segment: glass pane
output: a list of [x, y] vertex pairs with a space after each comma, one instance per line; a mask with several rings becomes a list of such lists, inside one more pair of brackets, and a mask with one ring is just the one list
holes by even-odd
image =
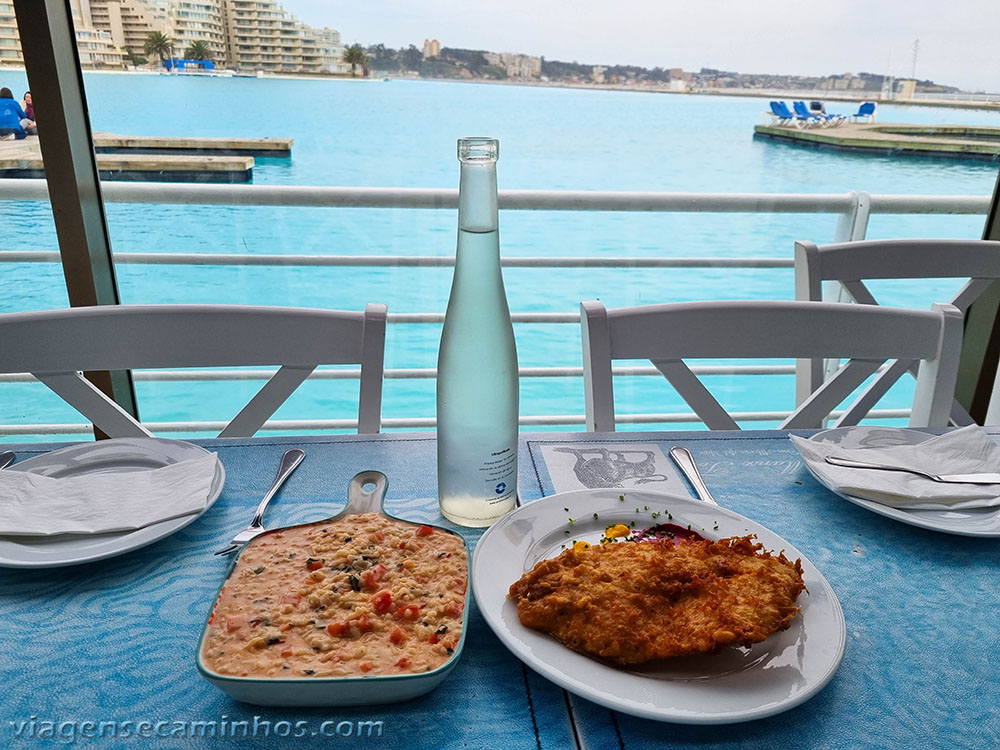
[[[753, 138], [753, 125], [766, 121], [769, 96], [719, 96], [715, 86], [735, 85], [720, 73], [606, 68], [458, 49], [430, 40], [421, 47], [367, 47], [362, 61], [343, 43], [332, 19], [314, 3], [206, 2], [197, 5], [149, 2], [150, 14], [119, 27], [92, 4], [76, 21], [94, 138], [104, 166], [106, 207], [123, 303], [219, 302], [355, 309], [374, 301], [388, 304], [390, 315], [442, 314], [447, 301], [452, 269], [414, 259], [450, 259], [455, 251], [455, 210], [405, 207], [405, 201], [358, 193], [361, 188], [454, 189], [457, 185], [456, 138], [476, 133], [501, 139], [500, 191], [581, 191], [566, 210], [543, 210], [542, 194], [527, 195], [523, 209], [501, 208], [501, 236], [508, 298], [513, 314], [523, 376], [521, 414], [536, 429], [578, 425], [583, 411], [579, 325], [574, 321], [523, 320], [523, 316], [575, 315], [581, 300], [600, 298], [609, 306], [724, 298], [785, 299], [793, 295], [791, 260], [796, 239], [826, 243], [845, 238], [842, 211], [849, 192], [929, 197], [911, 213], [873, 213], [865, 230], [868, 237], [979, 237], [997, 167], [989, 161], [914, 158], [826, 150]], [[389, 429], [434, 416], [434, 380], [440, 321], [390, 322], [387, 344], [384, 416]], [[229, 418], [248, 385], [209, 384], [199, 397], [196, 383], [150, 380], [143, 374], [137, 386], [144, 419], [156, 422]], [[350, 418], [355, 412], [353, 381], [319, 380], [295, 396], [276, 416], [288, 419]], [[791, 409], [790, 375], [713, 377], [714, 386], [740, 395], [747, 411]], [[878, 123], [990, 125], [996, 116], [991, 112], [879, 101]], [[863, 99], [880, 99], [884, 82], [881, 76], [815, 79], [830, 89], [793, 91], [794, 98], [825, 99], [827, 112], [851, 114]], [[623, 379], [618, 395], [621, 413], [661, 412], [672, 408], [658, 377], [638, 376], [636, 389]], [[953, 295], [959, 281], [934, 280], [879, 288], [887, 303], [923, 308]], [[262, 145], [234, 140], [291, 139], [289, 154], [247, 156], [229, 153]], [[980, 197], [983, 209], [954, 215], [940, 196]], [[813, 195], [820, 207], [805, 212], [781, 197]], [[615, 193], [621, 210], [587, 210]], [[660, 193], [691, 194], [647, 208]], [[45, 228], [26, 222], [23, 234], [45, 237]], [[123, 76], [106, 44], [122, 53]], [[485, 85], [488, 80], [553, 85]], [[732, 195], [755, 196], [733, 208]], [[537, 267], [538, 259], [563, 259], [548, 267]]]
[[[63, 272], [58, 260], [58, 245], [51, 206], [37, 181], [44, 176], [40, 152], [40, 138], [34, 125], [34, 108], [21, 53], [21, 48], [11, 3], [0, 0], [0, 153], [0, 313], [68, 307], [68, 299]], [[80, 422], [79, 415], [45, 387], [23, 374], [0, 375], [0, 382], [4, 383], [4, 396], [0, 401], [0, 441], [20, 439], [9, 434], [12, 428], [43, 423]]]
[[[0, 1], [0, 64], [21, 62], [21, 69], [4, 69], [0, 76], [0, 202], [0, 251], [3, 255], [3, 292], [0, 296], [0, 313], [68, 306], [68, 301], [61, 269], [52, 259], [58, 248], [51, 206], [47, 200], [31, 200], [27, 198], [38, 193], [38, 185], [23, 180], [36, 180], [44, 175], [41, 163], [39, 139], [34, 121], [34, 108], [24, 69], [11, 4]], [[37, 262], [44, 257], [49, 262]]]

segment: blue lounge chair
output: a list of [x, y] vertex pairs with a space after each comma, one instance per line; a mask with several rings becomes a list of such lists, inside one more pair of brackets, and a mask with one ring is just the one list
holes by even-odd
[[820, 113], [815, 113], [810, 111], [804, 101], [794, 101], [793, 106], [795, 113], [810, 124], [818, 124], [824, 127], [840, 124], [844, 120], [843, 116], [837, 115], [831, 115]]
[[859, 107], [858, 112], [850, 116], [851, 121], [857, 122], [863, 119], [875, 122], [876, 102], [869, 101], [867, 102], [863, 102]]
[[803, 116], [796, 112], [791, 111], [784, 101], [775, 101], [771, 103], [773, 113], [784, 120], [777, 124], [787, 124], [794, 123], [798, 128], [809, 127], [817, 121], [810, 116]]
[[770, 111], [764, 114], [771, 116], [771, 125], [787, 125], [793, 120], [792, 113], [788, 112], [787, 107], [783, 102], [779, 104], [777, 101], [769, 101]]

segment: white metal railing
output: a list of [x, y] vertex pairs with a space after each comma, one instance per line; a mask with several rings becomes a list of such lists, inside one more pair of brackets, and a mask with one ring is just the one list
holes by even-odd
[[[357, 430], [357, 420], [345, 419], [324, 420], [270, 420], [260, 431], [280, 431], [300, 433], [307, 431]], [[8, 436], [93, 434], [91, 424], [71, 423], [51, 423], [35, 425], [4, 425], [0, 434]], [[682, 424], [701, 425], [701, 419], [695, 413], [616, 414], [616, 424]], [[201, 421], [197, 422], [143, 422], [144, 426], [155, 434], [185, 432], [219, 432], [227, 425], [226, 421]], [[519, 427], [585, 425], [585, 416], [575, 415], [553, 415], [523, 416], [519, 418]], [[431, 429], [435, 427], [434, 418], [417, 418], [382, 419], [382, 429]], [[731, 412], [732, 417], [738, 422], [780, 422], [790, 415], [789, 411], [758, 412]], [[906, 419], [910, 410], [886, 410], [869, 411], [869, 417], [876, 419]], [[831, 417], [836, 418], [840, 413], [834, 412]]]
[[[108, 203], [141, 203], [246, 206], [266, 206], [457, 209], [458, 189], [416, 188], [364, 188], [358, 187], [116, 182], [106, 182], [102, 184], [102, 198]], [[556, 211], [564, 210], [789, 213], [846, 213], [851, 211], [854, 193], [832, 194], [745, 194], [543, 190], [499, 190], [500, 210], [533, 210]], [[46, 180], [14, 179], [0, 181], [0, 200], [48, 200]]]
[[[499, 193], [500, 210], [752, 213], [825, 213], [839, 216], [833, 241], [864, 240], [871, 214], [920, 214], [983, 215], [989, 210], [990, 196], [938, 196], [876, 195], [853, 191], [841, 194], [748, 194], [613, 192], [594, 191], [504, 190]], [[156, 203], [243, 206], [287, 206], [440, 209], [457, 209], [458, 193], [455, 189], [326, 187], [112, 182], [102, 184], [103, 200], [114, 203]], [[262, 255], [173, 253], [115, 253], [115, 263], [149, 265], [423, 267], [446, 267], [454, 264], [454, 257], [381, 255]], [[501, 261], [506, 268], [792, 268], [791, 258], [690, 257], [686, 258], [609, 257], [506, 257]], [[232, 370], [224, 371], [136, 371], [136, 380], [263, 380], [272, 373], [261, 370]], [[0, 200], [48, 200], [45, 180], [0, 180]], [[45, 425], [0, 425], [0, 435], [86, 433], [90, 425], [49, 424]], [[735, 365], [694, 368], [701, 375], [738, 374], [792, 374], [792, 366]], [[357, 421], [345, 420], [271, 421], [264, 430], [355, 429]], [[578, 312], [559, 313], [513, 313], [513, 322], [534, 324], [579, 323]], [[44, 250], [0, 251], [0, 262], [60, 262], [59, 252]], [[698, 423], [694, 414], [635, 414], [618, 416], [621, 423]], [[166, 422], [147, 424], [153, 432], [206, 431], [222, 429], [223, 423]], [[520, 418], [521, 425], [579, 425], [585, 423], [582, 415], [527, 415]], [[582, 367], [539, 367], [520, 369], [520, 377], [582, 377]], [[389, 313], [389, 324], [442, 323], [443, 312]], [[434, 427], [433, 418], [415, 417], [382, 420], [385, 429]], [[434, 368], [387, 369], [386, 379], [435, 378]], [[776, 412], [751, 412], [735, 416], [740, 421], [777, 421], [788, 415]], [[615, 367], [615, 375], [659, 376], [653, 367]], [[356, 370], [318, 370], [312, 378], [358, 378]], [[27, 382], [31, 376], [0, 376], [0, 382]], [[904, 417], [906, 412], [872, 412], [883, 418]]]
[[[276, 369], [230, 369], [226, 370], [134, 370], [133, 377], [136, 382], [202, 382], [225, 381], [265, 381], [274, 375]], [[703, 376], [746, 374], [761, 375], [794, 374], [794, 365], [704, 365], [690, 367], [695, 374]], [[583, 377], [582, 367], [521, 367], [519, 371], [520, 378], [555, 377]], [[388, 379], [436, 379], [436, 370], [432, 368], [399, 368], [386, 370], [384, 377]], [[317, 369], [310, 376], [309, 380], [357, 380], [360, 376], [360, 368], [344, 368], [340, 369]], [[612, 373], [617, 376], [660, 376], [659, 371], [650, 366], [615, 366]], [[22, 383], [39, 382], [29, 374], [0, 374], [0, 383]]]
[[[134, 370], [133, 377], [136, 382], [181, 382], [266, 381], [274, 374], [275, 370], [259, 369], [229, 369], [225, 370]], [[741, 375], [795, 375], [794, 365], [703, 365], [690, 367], [698, 376]], [[88, 423], [46, 423], [26, 425], [0, 425], [0, 435], [58, 435], [89, 434], [93, 429]], [[356, 418], [328, 420], [270, 420], [261, 430], [279, 431], [356, 430], [358, 425]], [[152, 433], [188, 432], [219, 432], [227, 425], [225, 421], [143, 422]], [[699, 423], [700, 419], [692, 413], [619, 415], [619, 423]], [[585, 424], [584, 415], [535, 415], [519, 417], [520, 426], [564, 426]], [[519, 367], [519, 378], [558, 377], [583, 377], [582, 367]], [[434, 428], [434, 418], [411, 418], [382, 418], [382, 429], [409, 429]], [[399, 368], [385, 370], [385, 379], [436, 379], [436, 368]], [[357, 380], [361, 376], [358, 368], [318, 369], [310, 375], [309, 380]], [[612, 369], [615, 376], [661, 376], [652, 366], [617, 366]], [[752, 412], [733, 417], [745, 421], [781, 421], [790, 413], [766, 412]], [[38, 382], [32, 375], [25, 374], [0, 374], [0, 383], [25, 383]], [[895, 415], [887, 411], [882, 416], [891, 417]], [[873, 417], [881, 414], [873, 411]]]
[[[116, 264], [222, 266], [373, 267], [448, 267], [454, 265], [454, 256], [348, 255], [344, 256], [264, 254], [146, 253], [128, 252], [114, 254]], [[501, 259], [504, 268], [701, 268], [710, 267], [733, 268], [791, 268], [792, 260], [784, 258], [681, 258], [612, 257], [509, 257]], [[58, 251], [23, 250], [19, 251], [0, 251], [0, 262], [60, 262]]]

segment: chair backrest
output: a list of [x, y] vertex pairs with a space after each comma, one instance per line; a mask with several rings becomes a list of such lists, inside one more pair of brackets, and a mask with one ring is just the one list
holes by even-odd
[[770, 108], [772, 113], [776, 116], [783, 119], [786, 115], [784, 114], [777, 101], [770, 101]]
[[[682, 360], [686, 359], [832, 357], [849, 359], [838, 372], [807, 398], [781, 423], [783, 428], [809, 428], [827, 416], [892, 357], [901, 361], [895, 377], [902, 375], [913, 360], [921, 363], [910, 426], [946, 426], [953, 396], [962, 337], [961, 314], [952, 305], [935, 305], [931, 312], [834, 303], [787, 301], [719, 301], [650, 305], [607, 310], [601, 302], [583, 302], [581, 307], [587, 430], [612, 432], [615, 428], [612, 361], [623, 359], [650, 359], [709, 429], [739, 429], [738, 425]], [[838, 420], [837, 425], [854, 425], [870, 411], [885, 392], [865, 388]]]
[[794, 113], [790, 111], [786, 102], [782, 100], [772, 103], [777, 105], [778, 109], [777, 114], [787, 119], [791, 119], [794, 118]]
[[319, 364], [361, 364], [361, 378], [358, 417], [359, 433], [377, 433], [380, 429], [386, 317], [386, 305], [368, 304], [364, 312], [225, 305], [169, 305], [84, 307], [0, 315], [0, 373], [30, 373], [111, 437], [148, 436], [152, 433], [80, 375], [80, 371], [121, 370], [140, 368], [234, 367], [280, 365], [279, 369], [218, 436], [241, 437], [252, 436]]
[[876, 107], [876, 102], [864, 102], [859, 106], [858, 116], [864, 116], [873, 115], [875, 111]]
[[794, 101], [793, 104], [794, 111], [798, 114], [803, 117], [815, 117], [815, 115], [809, 111], [804, 101]]
[[[964, 314], [972, 302], [981, 295], [1000, 274], [1000, 242], [978, 240], [918, 239], [898, 240], [868, 240], [819, 246], [810, 242], [800, 241], [795, 244], [795, 299], [819, 301], [823, 299], [823, 283], [834, 281], [856, 302], [871, 305], [879, 304], [864, 281], [882, 279], [966, 278], [967, 282], [950, 302]], [[820, 360], [798, 362], [797, 393], [801, 400], [821, 384], [825, 376], [825, 368]], [[973, 423], [966, 411], [955, 403], [952, 422], [962, 425]]]
[[868, 280], [893, 279], [966, 278], [970, 279], [950, 302], [964, 313], [972, 302], [1000, 275], [1000, 242], [983, 240], [921, 239], [869, 240], [830, 244], [821, 246], [805, 241], [795, 242], [795, 299], [821, 301], [823, 281], [837, 281], [856, 303], [879, 304], [864, 282]]

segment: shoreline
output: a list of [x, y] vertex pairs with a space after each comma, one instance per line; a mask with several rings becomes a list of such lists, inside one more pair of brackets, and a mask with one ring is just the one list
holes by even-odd
[[389, 76], [391, 80], [479, 84], [558, 88], [581, 90], [616, 91], [638, 93], [701, 96], [722, 96], [763, 99], [780, 99], [833, 101], [856, 104], [866, 101], [873, 101], [879, 104], [889, 104], [993, 111], [1000, 110], [1000, 94], [996, 94], [997, 101], [938, 99], [886, 99], [881, 96], [866, 96], [862, 94], [823, 91], [755, 89], [692, 89], [684, 91], [675, 91], [665, 87], [647, 86], [630, 86], [619, 84], [592, 84], [548, 81], [429, 78], [406, 76]]
[[[1000, 111], [1000, 94], [984, 96], [997, 96], [996, 101], [968, 99], [888, 99], [866, 92], [760, 89], [691, 89], [683, 91], [672, 90], [664, 86], [634, 86], [619, 84], [578, 83], [562, 81], [504, 80], [454, 78], [426, 78], [417, 76], [395, 75], [372, 77], [360, 77], [335, 74], [313, 74], [307, 73], [265, 74], [259, 78], [255, 76], [234, 76], [230, 73], [210, 74], [178, 73], [167, 77], [214, 78], [227, 78], [236, 77], [260, 80], [302, 80], [375, 83], [395, 80], [408, 81], [558, 88], [566, 89], [697, 96], [720, 96], [763, 99], [821, 100], [856, 104], [865, 101], [903, 106], [934, 107], [988, 111]], [[84, 74], [94, 74], [160, 76], [161, 70], [121, 70], [83, 69]], [[24, 66], [1, 66], [0, 75], [5, 71], [25, 72]]]

